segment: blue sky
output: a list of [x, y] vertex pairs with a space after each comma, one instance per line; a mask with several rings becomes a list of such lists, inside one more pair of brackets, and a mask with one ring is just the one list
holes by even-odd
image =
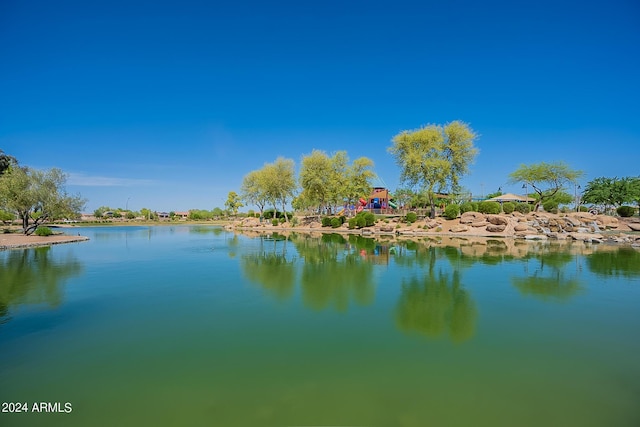
[[640, 6], [637, 1], [394, 1], [273, 1], [174, 1], [31, 1], [5, 0], [0, 2], [0, 148], [35, 168], [59, 167], [69, 173], [68, 191], [88, 197], [86, 212], [103, 205], [164, 210], [223, 207], [228, 191], [239, 191], [243, 175], [283, 155], [296, 161], [316, 148], [329, 152], [346, 149], [351, 159], [366, 155], [375, 161], [375, 171], [391, 190], [398, 187], [399, 170], [387, 150], [395, 133], [427, 124], [463, 120], [481, 135], [477, 142], [480, 153], [463, 185], [477, 195], [497, 190], [521, 192], [520, 185], [507, 186], [508, 174], [524, 163], [561, 160], [586, 173], [582, 183], [599, 176], [640, 175]]

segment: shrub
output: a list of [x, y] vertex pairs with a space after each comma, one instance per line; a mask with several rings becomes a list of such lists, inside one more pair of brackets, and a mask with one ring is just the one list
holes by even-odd
[[342, 214], [339, 218], [340, 222], [341, 225], [345, 223], [346, 221], [346, 217], [343, 215]]
[[456, 204], [450, 204], [446, 206], [444, 213], [444, 217], [450, 220], [457, 218], [460, 212], [460, 207]]
[[330, 223], [332, 228], [337, 228], [341, 226], [342, 224], [342, 222], [340, 218], [336, 217], [332, 218], [331, 217]]
[[357, 220], [354, 216], [354, 218], [350, 218], [348, 221], [348, 227], [349, 229], [353, 229], [356, 228], [357, 224]]
[[460, 213], [462, 213], [474, 211], [474, 207], [472, 202], [465, 202], [460, 205]]
[[372, 226], [375, 224], [376, 220], [375, 216], [374, 214], [370, 212], [366, 212], [364, 215], [365, 222], [366, 226]]
[[296, 227], [299, 223], [298, 217], [295, 217], [295, 216], [291, 218], [290, 222], [292, 227]]
[[504, 202], [502, 206], [502, 211], [507, 214], [512, 214], [515, 209], [516, 203], [512, 202]]
[[544, 203], [543, 202], [543, 207], [546, 212], [550, 212], [555, 213], [557, 212], [558, 204], [557, 202], [551, 200]]
[[407, 223], [411, 224], [415, 222], [417, 219], [417, 214], [414, 212], [408, 212], [406, 215], [405, 219]]
[[356, 216], [355, 219], [356, 226], [357, 228], [361, 228], [366, 226], [366, 221], [364, 217], [365, 216], [359, 215], [361, 216]]
[[618, 207], [616, 211], [621, 217], [630, 217], [634, 215], [635, 211], [634, 207], [630, 206], [623, 205], [623, 206]]
[[488, 214], [499, 214], [501, 210], [500, 205], [498, 202], [492, 201], [483, 201], [478, 204], [478, 212]]
[[327, 227], [331, 226], [332, 217], [323, 217], [321, 220], [322, 225], [323, 227]]
[[272, 209], [268, 209], [263, 212], [263, 218], [266, 219], [272, 219], [274, 216], [274, 210]]
[[280, 222], [279, 221], [277, 218], [273, 218], [272, 221], [272, 225], [275, 226], [279, 225]]
[[582, 212], [589, 212], [589, 209], [585, 206], [581, 205], [580, 207], [579, 205], [579, 211]]
[[38, 236], [49, 236], [53, 235], [53, 234], [52, 230], [48, 227], [39, 227], [35, 230], [35, 234]]
[[531, 206], [527, 203], [519, 203], [515, 205], [515, 210], [520, 213], [525, 214], [529, 213], [531, 210]]

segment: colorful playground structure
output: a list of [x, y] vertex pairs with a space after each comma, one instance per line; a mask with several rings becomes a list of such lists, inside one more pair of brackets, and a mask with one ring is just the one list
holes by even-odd
[[[398, 205], [390, 199], [389, 191], [383, 187], [375, 187], [370, 195], [368, 199], [360, 198], [356, 206], [352, 205], [349, 209], [358, 213], [366, 209], [376, 213], [391, 213], [393, 210], [398, 209]], [[338, 216], [344, 213], [346, 206], [339, 209], [336, 213]]]

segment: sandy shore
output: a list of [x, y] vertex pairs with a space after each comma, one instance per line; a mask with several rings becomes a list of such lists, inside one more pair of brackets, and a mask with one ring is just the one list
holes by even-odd
[[33, 235], [27, 236], [20, 234], [10, 233], [12, 234], [0, 234], [0, 250], [18, 248], [23, 248], [45, 246], [57, 244], [76, 242], [89, 240], [89, 238], [84, 236], [55, 235], [49, 236], [39, 236]]

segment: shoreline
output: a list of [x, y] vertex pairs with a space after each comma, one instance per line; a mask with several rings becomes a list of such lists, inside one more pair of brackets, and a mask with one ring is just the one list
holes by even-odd
[[85, 236], [54, 235], [50, 236], [26, 236], [22, 234], [9, 234], [0, 234], [0, 250], [20, 249], [40, 247], [49, 246], [59, 244], [81, 242], [90, 240]]

